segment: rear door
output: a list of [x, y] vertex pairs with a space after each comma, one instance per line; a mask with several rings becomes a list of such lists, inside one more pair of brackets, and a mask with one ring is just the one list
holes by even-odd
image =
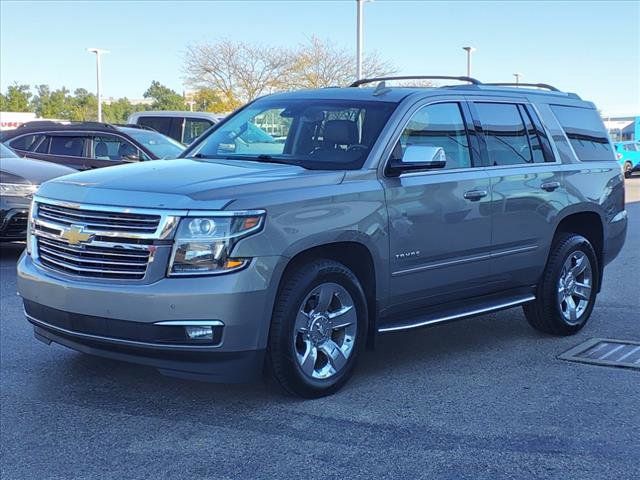
[[481, 165], [473, 125], [464, 102], [452, 100], [421, 105], [413, 112], [394, 142], [392, 157], [401, 158], [407, 145], [424, 145], [444, 148], [447, 165], [442, 169], [400, 174], [396, 176], [385, 175], [382, 179], [385, 190], [389, 221], [390, 265], [390, 298], [393, 312], [482, 294], [490, 288], [487, 284], [491, 241], [490, 182]]
[[29, 157], [53, 162], [65, 165], [80, 170], [91, 168], [92, 164], [91, 160], [88, 156], [90, 137], [88, 133], [82, 132], [45, 132], [44, 138], [34, 150], [29, 153]]
[[470, 105], [475, 120], [481, 125], [482, 135], [481, 149], [491, 183], [492, 243], [491, 282], [501, 290], [521, 287], [536, 284], [544, 266], [559, 211], [566, 203], [568, 194], [562, 180], [562, 172], [550, 146], [548, 135], [541, 123], [534, 107], [523, 99], [486, 99], [475, 99]]

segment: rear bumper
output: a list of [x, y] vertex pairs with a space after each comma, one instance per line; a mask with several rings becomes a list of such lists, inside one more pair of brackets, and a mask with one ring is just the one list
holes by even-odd
[[[35, 338], [47, 344], [53, 342], [78, 351], [107, 358], [154, 367], [162, 374], [185, 379], [226, 383], [248, 382], [259, 378], [262, 371], [265, 349], [230, 352], [220, 352], [214, 347], [202, 345], [176, 345], [118, 338], [71, 330], [62, 326], [58, 320], [55, 325], [35, 316], [35, 312], [47, 314], [47, 307], [30, 303], [25, 309], [27, 320], [33, 325]], [[60, 317], [60, 313], [64, 313], [69, 323], [80, 323], [86, 320], [82, 315], [72, 314], [57, 311], [49, 314]]]

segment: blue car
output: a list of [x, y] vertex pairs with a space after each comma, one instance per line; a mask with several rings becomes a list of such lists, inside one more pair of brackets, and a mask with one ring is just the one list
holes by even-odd
[[640, 171], [640, 142], [636, 141], [627, 141], [623, 142], [615, 143], [616, 157], [623, 169], [625, 177], [628, 178], [633, 174], [631, 173]]

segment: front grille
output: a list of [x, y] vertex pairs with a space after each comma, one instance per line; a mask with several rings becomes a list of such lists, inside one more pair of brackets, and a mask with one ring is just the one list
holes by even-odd
[[37, 241], [38, 257], [41, 263], [50, 268], [81, 276], [104, 278], [115, 278], [138, 279], [144, 278], [149, 260], [150, 250], [137, 250], [114, 247], [92, 246], [74, 246], [62, 241], [41, 237]]
[[[33, 209], [34, 215], [32, 229], [34, 239], [31, 243], [35, 260], [43, 266], [56, 271], [76, 276], [100, 279], [116, 279], [133, 281], [146, 279], [155, 256], [161, 251], [164, 256], [170, 247], [167, 242], [177, 222], [177, 217], [159, 211], [140, 209], [123, 209], [109, 207], [73, 204], [49, 201], [37, 198]], [[159, 275], [159, 269], [154, 269], [150, 275]]]
[[74, 208], [63, 206], [40, 203], [38, 207], [38, 218], [66, 226], [81, 224], [87, 228], [93, 230], [126, 232], [137, 233], [155, 233], [160, 223], [160, 215], [137, 214], [120, 212]]

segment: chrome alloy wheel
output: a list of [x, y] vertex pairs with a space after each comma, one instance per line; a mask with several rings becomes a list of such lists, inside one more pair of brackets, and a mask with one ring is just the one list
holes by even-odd
[[566, 322], [572, 325], [579, 323], [580, 318], [587, 308], [591, 299], [591, 292], [593, 285], [593, 277], [591, 264], [587, 256], [582, 251], [574, 251], [566, 260], [563, 266], [558, 283], [558, 299], [560, 311]]
[[331, 377], [342, 370], [346, 364], [353, 350], [357, 331], [357, 314], [353, 298], [344, 287], [335, 283], [322, 283], [314, 288], [306, 297], [299, 308], [295, 322], [293, 337], [294, 347], [298, 364], [306, 375], [315, 379], [325, 379]]

